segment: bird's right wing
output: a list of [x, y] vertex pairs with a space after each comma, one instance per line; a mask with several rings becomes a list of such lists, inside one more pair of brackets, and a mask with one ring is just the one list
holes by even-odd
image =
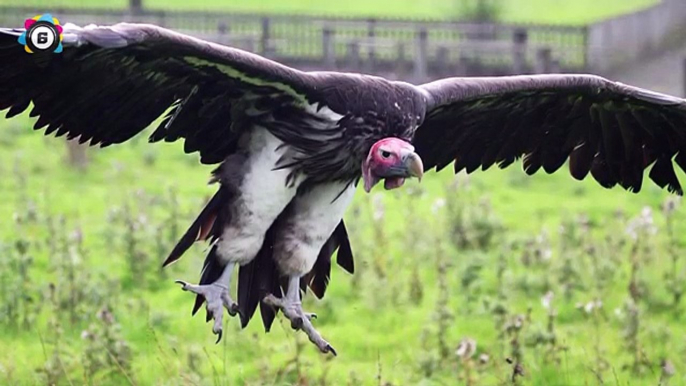
[[683, 191], [674, 170], [673, 161], [686, 170], [686, 100], [615, 82], [594, 75], [548, 75], [445, 79], [420, 86], [418, 90], [424, 94], [427, 105], [426, 119], [416, 132], [413, 143], [427, 170], [435, 167], [440, 169], [454, 162], [455, 172], [465, 169], [469, 173], [479, 168], [486, 169], [494, 164], [504, 168], [523, 156], [524, 170], [530, 175], [542, 168], [549, 173], [556, 172], [568, 159], [571, 176], [582, 180], [589, 172], [603, 186], [608, 188], [618, 184], [630, 191], [640, 191], [645, 169], [654, 163], [649, 176], [657, 184], [681, 195]]
[[63, 53], [53, 53], [45, 67], [41, 67], [16, 39], [24, 30], [0, 29], [0, 111], [8, 108], [7, 118], [25, 111], [32, 104], [31, 117], [38, 117], [35, 129], [47, 127], [46, 134], [54, 133], [103, 146], [124, 142], [136, 135], [167, 111], [167, 115], [151, 137], [151, 141], [185, 139], [184, 150], [189, 153], [199, 151], [203, 163], [218, 163], [235, 149], [241, 130], [275, 114], [285, 115], [292, 121], [315, 119], [309, 112], [316, 98], [312, 95], [307, 74], [248, 52], [208, 42], [152, 25], [120, 23], [112, 26], [88, 26], [83, 28], [67, 24], [64, 28]]

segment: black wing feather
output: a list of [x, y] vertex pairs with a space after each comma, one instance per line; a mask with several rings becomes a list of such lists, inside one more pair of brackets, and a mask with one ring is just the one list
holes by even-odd
[[0, 29], [0, 110], [8, 109], [6, 117], [13, 117], [25, 111], [32, 104], [31, 116], [38, 117], [34, 129], [47, 128], [44, 133], [63, 136], [103, 147], [127, 141], [142, 131], [171, 108], [171, 112], [150, 138], [151, 142], [185, 139], [185, 152], [199, 152], [203, 163], [218, 163], [234, 150], [241, 130], [229, 130], [237, 117], [233, 116], [231, 107], [236, 104], [247, 106], [255, 102], [254, 95], [273, 97], [282, 105], [299, 106], [316, 92], [310, 86], [310, 75], [243, 51], [203, 41], [152, 25], [120, 23], [109, 27], [80, 28], [75, 26], [65, 27], [62, 53], [53, 55], [46, 66], [39, 66], [16, 40], [22, 30]]
[[570, 173], [576, 179], [582, 180], [590, 173], [600, 185], [609, 188], [618, 184], [628, 191], [637, 192], [642, 188], [644, 170], [655, 162], [649, 176], [656, 184], [678, 194], [683, 194], [673, 166], [673, 159], [683, 170], [686, 147], [686, 100], [614, 82], [593, 75], [539, 75], [483, 78], [451, 78], [419, 86], [427, 103], [427, 113], [424, 122], [416, 131], [413, 143], [427, 170], [434, 168], [438, 170], [454, 162], [456, 172], [464, 170], [470, 174], [480, 166], [484, 170], [496, 163], [503, 169], [522, 157], [524, 169], [530, 175], [542, 169], [549, 173], [555, 172], [568, 161]]

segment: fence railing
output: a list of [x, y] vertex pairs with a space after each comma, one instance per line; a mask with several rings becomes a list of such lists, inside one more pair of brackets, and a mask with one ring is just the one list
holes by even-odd
[[[153, 23], [213, 41], [255, 52], [287, 64], [307, 69], [331, 69], [372, 73], [418, 81], [449, 75], [476, 75], [558, 71], [582, 71], [586, 69], [586, 28], [538, 25], [515, 25], [491, 23], [355, 19], [297, 16], [264, 16], [243, 14], [149, 10], [110, 10], [69, 8], [50, 11], [64, 23], [71, 22], [79, 25], [94, 24], [111, 24], [122, 21]], [[37, 9], [22, 7], [0, 7], [0, 24], [7, 26], [20, 25], [25, 18], [35, 16]]]
[[[586, 26], [514, 25], [510, 24], [316, 17], [289, 15], [264, 15], [206, 12], [153, 10], [139, 7], [117, 10], [67, 8], [49, 10], [60, 20], [77, 24], [112, 24], [122, 21], [153, 23], [216, 42], [245, 49], [300, 68], [363, 72], [416, 81], [422, 81], [445, 76], [499, 75], [503, 74], [564, 71], [603, 73], [618, 66], [655, 54], [681, 30], [686, 30], [686, 0], [662, 0], [659, 4], [639, 12], [602, 21]], [[25, 18], [34, 16], [42, 11], [31, 7], [16, 7], [0, 6], [0, 24], [4, 26], [20, 25]]]

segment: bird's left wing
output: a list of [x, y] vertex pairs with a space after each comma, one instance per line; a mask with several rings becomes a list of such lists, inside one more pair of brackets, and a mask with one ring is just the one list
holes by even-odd
[[[151, 141], [185, 139], [185, 152], [199, 151], [204, 164], [220, 162], [235, 149], [240, 130], [251, 125], [243, 125], [248, 121], [259, 121], [266, 114], [288, 114], [290, 108], [306, 115], [309, 87], [307, 74], [244, 51], [208, 42], [152, 25], [120, 23], [110, 26], [88, 26], [84, 28], [68, 24], [63, 27], [63, 52], [51, 54], [44, 66], [39, 66], [35, 55], [27, 53], [17, 39], [24, 30], [0, 29], [0, 110], [9, 109], [7, 117], [21, 113], [32, 104], [31, 116], [38, 118], [34, 129], [47, 127], [46, 134], [63, 135], [103, 146], [124, 142], [136, 135], [167, 111], [167, 115], [151, 137]], [[293, 120], [307, 118], [293, 116]]]
[[419, 86], [427, 103], [426, 120], [416, 131], [414, 142], [417, 153], [422, 157], [426, 170], [435, 168], [439, 170], [454, 162], [455, 172], [465, 170], [470, 173], [478, 168], [485, 170], [494, 164], [504, 168], [523, 156], [523, 169], [530, 175], [542, 168], [549, 173], [556, 171], [568, 160], [571, 176], [582, 180], [589, 172], [603, 186], [608, 188], [618, 184], [628, 190], [636, 192], [641, 189], [644, 170], [652, 164], [650, 178], [659, 186], [680, 194], [684, 193], [674, 171], [673, 160], [682, 168], [686, 169], [686, 100], [615, 82], [594, 75], [535, 75], [485, 78], [450, 78]]

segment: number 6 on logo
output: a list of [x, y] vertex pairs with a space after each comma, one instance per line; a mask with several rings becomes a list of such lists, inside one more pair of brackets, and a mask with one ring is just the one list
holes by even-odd
[[59, 21], [50, 14], [44, 14], [25, 21], [25, 26], [26, 30], [18, 39], [19, 43], [24, 45], [26, 52], [31, 53], [59, 53], [63, 50], [61, 42], [62, 38], [62, 28], [59, 24]]

